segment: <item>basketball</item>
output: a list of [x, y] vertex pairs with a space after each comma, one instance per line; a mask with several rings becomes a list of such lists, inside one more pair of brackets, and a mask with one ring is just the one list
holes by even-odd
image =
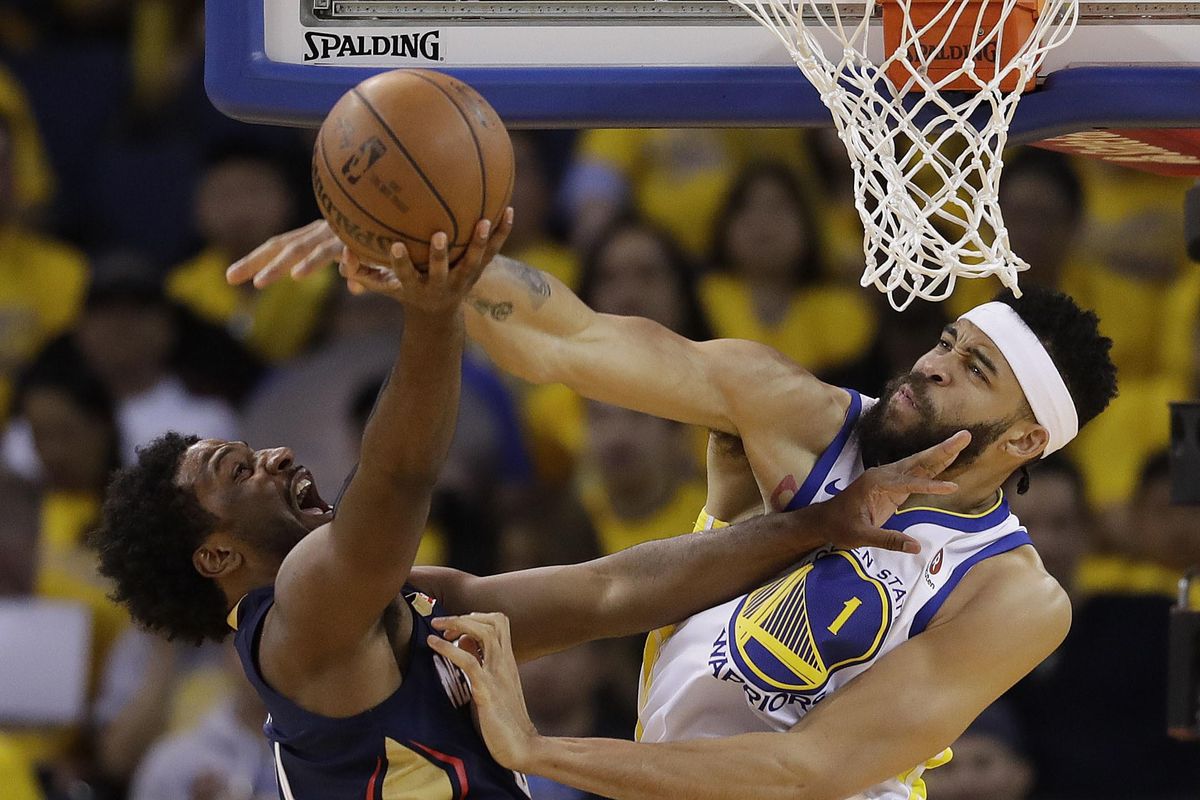
[[473, 88], [454, 78], [434, 71], [407, 69], [380, 73], [355, 86], [334, 105], [318, 132], [312, 162], [312, 184], [321, 211], [339, 237], [364, 261], [387, 264], [392, 244], [402, 241], [419, 270], [428, 263], [431, 235], [442, 230], [449, 236], [451, 264], [459, 258], [468, 246], [476, 223], [485, 217], [497, 225], [512, 196], [515, 169], [511, 140], [498, 114]]

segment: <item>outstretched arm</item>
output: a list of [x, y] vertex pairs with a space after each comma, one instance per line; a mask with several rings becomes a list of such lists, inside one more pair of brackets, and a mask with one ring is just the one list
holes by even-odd
[[412, 583], [438, 597], [452, 613], [502, 611], [511, 621], [515, 651], [519, 660], [530, 659], [586, 641], [638, 633], [678, 621], [760, 584], [816, 548], [829, 543], [846, 548], [862, 546], [918, 552], [916, 541], [895, 531], [878, 528], [911, 493], [947, 494], [957, 487], [936, 479], [970, 441], [970, 434], [962, 431], [941, 444], [896, 463], [866, 471], [842, 493], [826, 502], [791, 512], [762, 516], [725, 528], [644, 543], [612, 555], [581, 564], [521, 571], [480, 578], [452, 570], [432, 568], [414, 570]]
[[[468, 298], [467, 330], [504, 369], [535, 383], [563, 383], [586, 397], [664, 417], [744, 436], [774, 417], [785, 415], [802, 416], [809, 423], [795, 435], [814, 453], [823, 449], [841, 421], [845, 394], [825, 384], [766, 345], [736, 339], [695, 343], [647, 319], [595, 313], [563, 284], [526, 264], [500, 257], [486, 269]], [[232, 284], [252, 280], [261, 287], [288, 274], [298, 279], [330, 263], [341, 247], [323, 220], [273, 238], [230, 268], [227, 277]]]
[[359, 463], [338, 505], [334, 520], [305, 537], [284, 560], [275, 583], [276, 604], [266, 638], [283, 647], [272, 647], [272, 652], [283, 652], [302, 669], [318, 668], [360, 644], [379, 621], [382, 611], [399, 593], [409, 573], [426, 521], [433, 487], [449, 447], [457, 415], [464, 331], [460, 301], [494, 249], [503, 241], [503, 230], [489, 242], [489, 225], [480, 222], [465, 261], [452, 270], [448, 266], [445, 234], [435, 234], [428, 275], [419, 275], [398, 244], [393, 269], [358, 272], [358, 265], [344, 265], [344, 274], [375, 290], [392, 296], [405, 305], [405, 325], [399, 353], [364, 432]]
[[1056, 648], [1070, 625], [1070, 604], [1060, 586], [1035, 568], [1036, 557], [1025, 548], [980, 563], [964, 578], [940, 616], [925, 632], [895, 649], [811, 711], [789, 732], [748, 734], [718, 739], [648, 744], [606, 739], [550, 738], [539, 736], [524, 708], [506, 621], [501, 614], [439, 619], [435, 624], [450, 640], [465, 634], [480, 644], [483, 662], [445, 640], [430, 636], [430, 646], [461, 667], [471, 680], [480, 726], [494, 757], [506, 767], [547, 777], [615, 800], [644, 799], [737, 800], [747, 797], [784, 800], [842, 800], [914, 767], [952, 743], [979, 713]]

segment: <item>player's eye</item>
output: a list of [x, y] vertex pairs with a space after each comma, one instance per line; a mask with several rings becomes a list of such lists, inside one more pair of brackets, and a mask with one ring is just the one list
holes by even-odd
[[249, 475], [252, 471], [250, 467], [244, 463], [242, 464], [236, 464], [233, 475], [235, 480], [238, 480]]
[[951, 349], [951, 343], [945, 339], [940, 339], [937, 346], [942, 349], [947, 350]]

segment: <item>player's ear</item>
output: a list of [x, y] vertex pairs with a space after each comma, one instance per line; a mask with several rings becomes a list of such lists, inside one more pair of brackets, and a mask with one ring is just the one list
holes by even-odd
[[1020, 461], [1028, 461], [1040, 455], [1048, 443], [1049, 439], [1048, 431], [1041, 425], [1031, 420], [1024, 420], [1011, 428], [1004, 444], [1005, 451], [1014, 458]]
[[241, 553], [232, 546], [232, 541], [222, 533], [215, 533], [209, 535], [193, 553], [192, 558], [193, 566], [202, 577], [214, 579], [228, 575], [240, 567], [244, 562], [244, 558]]

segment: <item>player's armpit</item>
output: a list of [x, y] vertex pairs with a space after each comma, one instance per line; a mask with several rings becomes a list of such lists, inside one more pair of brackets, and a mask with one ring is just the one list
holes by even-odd
[[794, 757], [800, 760], [802, 771], [822, 776], [823, 796], [845, 798], [910, 769], [949, 746], [983, 710], [1059, 647], [1071, 624], [1070, 602], [1062, 588], [1036, 565], [1036, 555], [1026, 547], [977, 564], [964, 578], [927, 630], [887, 654], [871, 667], [814, 708], [792, 729]]

